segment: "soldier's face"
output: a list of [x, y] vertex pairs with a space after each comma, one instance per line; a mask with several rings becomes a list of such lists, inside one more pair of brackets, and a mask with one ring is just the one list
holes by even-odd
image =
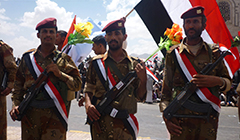
[[101, 47], [99, 43], [99, 45], [95, 43], [93, 43], [93, 45], [92, 49], [96, 55], [97, 55], [101, 54], [100, 47]]
[[183, 25], [185, 33], [188, 39], [195, 39], [200, 37], [205, 27], [206, 26], [202, 24], [202, 18], [201, 16], [199, 17], [188, 18], [184, 20], [184, 25]]
[[123, 41], [126, 40], [127, 36], [126, 34], [124, 35], [123, 35], [121, 30], [114, 30], [116, 31], [107, 32], [105, 36], [106, 42], [108, 43], [109, 49], [113, 51], [118, 50], [121, 48], [122, 48]]
[[56, 36], [56, 29], [54, 28], [42, 28], [38, 34], [37, 35], [39, 39], [40, 37], [41, 43], [42, 44], [48, 44], [52, 45], [52, 44], [54, 45], [55, 44]]

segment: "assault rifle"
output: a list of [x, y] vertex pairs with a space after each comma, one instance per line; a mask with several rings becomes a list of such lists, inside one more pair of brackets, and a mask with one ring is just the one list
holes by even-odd
[[7, 86], [8, 74], [8, 73], [5, 69], [4, 74], [2, 80], [1, 88], [1, 92], [5, 90]]
[[[27, 89], [27, 94], [26, 94], [24, 99], [23, 100], [20, 104], [18, 108], [19, 112], [19, 114], [17, 114], [17, 119], [15, 120], [21, 121], [22, 117], [25, 115], [27, 110], [30, 105], [30, 104], [35, 98], [39, 92], [44, 86], [45, 85], [49, 75], [49, 72], [48, 74], [46, 68], [39, 76], [29, 89]], [[56, 63], [59, 58], [61, 57], [61, 53], [57, 55], [57, 56], [53, 58], [53, 62]], [[27, 53], [26, 55], [28, 55]]]
[[[167, 107], [163, 112], [163, 116], [168, 120], [170, 120], [175, 114], [183, 105], [196, 90], [198, 87], [191, 81], [185, 85], [184, 90], [179, 93], [174, 99]], [[230, 54], [232, 54], [228, 52], [228, 49], [227, 51], [223, 51], [219, 58], [213, 63], [210, 63], [206, 65], [202, 71], [200, 71], [200, 74], [206, 75], [216, 67], [219, 62], [221, 62], [226, 55]]]
[[[103, 100], [102, 100], [95, 106], [99, 113], [102, 115], [107, 106], [111, 104], [115, 98], [116, 98], [123, 92], [125, 88], [129, 86], [128, 85], [132, 83], [132, 82], [137, 76], [136, 72], [134, 71], [129, 72], [121, 81], [120, 81], [111, 89], [107, 92], [106, 92], [104, 97]], [[87, 118], [87, 122], [88, 124], [92, 124], [93, 122], [97, 122], [95, 121], [91, 121], [88, 116]]]

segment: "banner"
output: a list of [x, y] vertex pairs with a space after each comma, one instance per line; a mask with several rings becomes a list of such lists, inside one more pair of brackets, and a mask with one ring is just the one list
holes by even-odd
[[[180, 17], [185, 11], [194, 6], [200, 5], [205, 8], [204, 14], [206, 15], [207, 19], [207, 23], [206, 29], [202, 33], [202, 37], [205, 42], [210, 43], [220, 43], [224, 44], [228, 48], [230, 48], [231, 44], [232, 37], [223, 19], [217, 4], [215, 0], [141, 0], [135, 7], [135, 9], [147, 27], [153, 38], [158, 45], [161, 35], [162, 37], [166, 28], [171, 28], [172, 23], [176, 23], [180, 25], [181, 28], [183, 28], [183, 21]], [[229, 55], [225, 57], [226, 64], [227, 62], [229, 66], [228, 72], [231, 77], [232, 77], [234, 73], [238, 70], [239, 66], [239, 53], [236, 47], [235, 47], [230, 50], [234, 55]], [[164, 49], [162, 52], [165, 57], [166, 52]]]

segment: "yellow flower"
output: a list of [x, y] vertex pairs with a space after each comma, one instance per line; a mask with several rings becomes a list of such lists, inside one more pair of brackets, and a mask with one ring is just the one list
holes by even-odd
[[79, 23], [76, 25], [74, 25], [76, 31], [81, 34], [87, 37], [88, 39], [89, 37], [89, 36], [92, 32], [93, 24], [92, 26], [91, 22], [86, 22], [88, 23]]

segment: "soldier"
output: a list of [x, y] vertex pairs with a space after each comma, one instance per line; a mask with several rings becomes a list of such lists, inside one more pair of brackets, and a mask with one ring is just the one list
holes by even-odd
[[67, 35], [67, 32], [63, 30], [58, 30], [57, 33], [55, 44], [55, 45], [59, 46], [57, 48], [57, 50], [61, 51], [62, 47], [65, 47], [63, 46], [62, 46]]
[[[116, 20], [109, 23], [104, 27], [102, 31], [106, 31], [105, 38], [109, 46], [109, 50], [106, 54], [97, 56], [91, 61], [88, 69], [86, 82], [84, 90], [85, 96], [85, 104], [86, 112], [90, 120], [93, 121], [93, 120], [98, 122], [91, 125], [91, 134], [93, 140], [101, 140], [114, 139], [129, 140], [136, 139], [136, 135], [138, 130], [138, 126], [136, 123], [132, 123], [132, 127], [129, 122], [131, 120], [136, 120], [137, 121], [134, 115], [137, 111], [137, 98], [141, 100], [145, 99], [146, 93], [146, 79], [147, 81], [145, 65], [142, 60], [140, 65], [135, 58], [129, 57], [126, 51], [122, 48], [122, 44], [124, 40], [126, 40], [127, 36], [124, 25], [125, 20], [121, 19], [120, 20]], [[114, 85], [114, 83], [118, 83], [120, 79], [125, 76], [128, 72], [135, 70], [137, 74], [138, 78], [125, 89], [107, 108], [111, 108], [109, 111], [105, 110], [107, 113], [101, 115], [95, 107], [104, 97], [104, 94], [111, 89], [111, 85]], [[101, 75], [106, 75], [111, 79], [101, 83], [100, 78], [101, 80]], [[97, 75], [97, 68], [104, 67], [103, 64], [106, 67], [99, 71], [101, 74]], [[124, 112], [126, 117], [118, 117], [119, 112]], [[101, 128], [99, 132], [98, 126]], [[98, 64], [94, 63], [95, 60]], [[106, 73], [105, 69], [107, 70], [107, 75]]]
[[[28, 109], [24, 115], [21, 121], [22, 133], [22, 139], [26, 140], [29, 139], [41, 139], [64, 140], [66, 139], [67, 122], [70, 105], [71, 100], [74, 99], [74, 92], [69, 91], [76, 91], [80, 90], [81, 83], [81, 79], [77, 68], [71, 58], [67, 55], [56, 50], [55, 45], [56, 35], [57, 31], [56, 18], [47, 18], [37, 24], [36, 29], [38, 31], [37, 36], [41, 40], [41, 45], [35, 50], [31, 50], [23, 55], [17, 74], [14, 87], [14, 91], [12, 97], [13, 105], [13, 109], [9, 112], [14, 122], [17, 118], [16, 114], [20, 114], [18, 108], [27, 90], [34, 82], [44, 69], [46, 69], [49, 76], [49, 79], [47, 83], [39, 92], [31, 103]], [[53, 58], [55, 58], [58, 57], [57, 62], [53, 64]]]
[[93, 45], [92, 49], [96, 55], [105, 54], [106, 50], [106, 41], [104, 37], [105, 36], [99, 35], [95, 37], [91, 40], [94, 42]]
[[[226, 91], [230, 89], [231, 85], [230, 78], [227, 70], [223, 62], [219, 63], [210, 73], [209, 75], [205, 75], [197, 74], [191, 75], [191, 73], [199, 73], [208, 63], [215, 62], [220, 55], [220, 51], [217, 45], [210, 45], [203, 41], [201, 34], [206, 26], [206, 18], [204, 14], [204, 8], [200, 6], [196, 6], [183, 13], [181, 17], [183, 20], [183, 26], [186, 36], [181, 43], [181, 44], [171, 47], [166, 56], [165, 66], [162, 91], [162, 96], [160, 104], [160, 109], [162, 112], [166, 108], [176, 95], [180, 93], [189, 79], [201, 90], [196, 90], [191, 96], [187, 102], [191, 104], [183, 107], [177, 111], [176, 116], [169, 120], [163, 117], [167, 128], [170, 134], [172, 140], [201, 139], [215, 140], [216, 139], [218, 124], [218, 120], [220, 109], [219, 91]], [[206, 106], [203, 112], [198, 109]], [[188, 79], [186, 76], [192, 76]], [[185, 75], [185, 73], [189, 73], [189, 75]], [[207, 116], [207, 119], [202, 119]], [[197, 117], [203, 117], [201, 118], [195, 118]]]
[[[104, 36], [100, 35], [97, 36], [92, 39], [93, 43], [94, 41], [92, 49], [96, 55], [101, 55], [105, 54], [106, 50], [106, 48], [107, 44], [105, 39]], [[80, 94], [81, 98], [78, 103], [79, 107], [83, 106], [84, 105], [83, 103], [85, 100], [85, 95], [81, 92]], [[85, 79], [87, 78], [85, 78], [83, 79], [82, 77], [83, 83], [82, 87], [83, 86], [84, 88], [85, 83]], [[84, 76], [86, 77], [86, 75]]]
[[0, 130], [0, 140], [6, 140], [7, 138], [7, 125], [6, 106], [6, 97], [12, 90], [14, 84], [14, 80], [16, 75], [17, 68], [14, 57], [13, 56], [13, 49], [2, 41], [0, 39], [0, 76], [1, 82], [0, 80], [0, 85], [2, 85], [2, 82], [5, 82], [3, 78], [4, 74], [7, 73], [8, 77], [7, 82], [7, 86], [5, 89], [1, 89], [0, 102], [0, 123], [1, 121]]

